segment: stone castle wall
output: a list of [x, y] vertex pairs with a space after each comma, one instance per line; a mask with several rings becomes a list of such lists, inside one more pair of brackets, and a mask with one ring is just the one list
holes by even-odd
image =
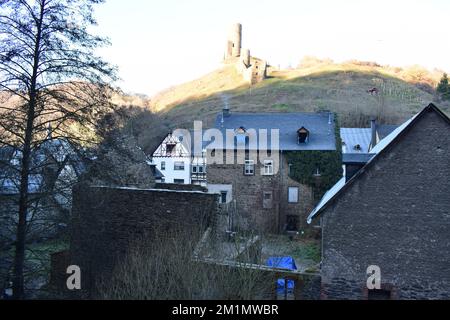
[[261, 82], [266, 78], [268, 66], [267, 62], [261, 59], [251, 56], [249, 49], [242, 49], [242, 24], [235, 24], [230, 31], [227, 41], [227, 47], [224, 59], [226, 63], [234, 63], [238, 72], [242, 75], [245, 81], [252, 85]]
[[[143, 238], [147, 240], [153, 237], [176, 237], [177, 232], [189, 232], [192, 236], [193, 242], [206, 229], [217, 209], [217, 196], [199, 191], [187, 191], [151, 189], [147, 190], [122, 188], [92, 187], [80, 185], [74, 189], [72, 230], [71, 235], [69, 259], [71, 264], [80, 266], [82, 274], [82, 289], [81, 296], [88, 297], [95, 291], [96, 282], [100, 279], [108, 278], [118, 261], [125, 256], [133, 243]], [[58, 256], [55, 256], [54, 264], [61, 273], [63, 270], [57, 260]], [[58, 272], [53, 272], [53, 279], [60, 279]], [[56, 283], [56, 287], [62, 287]]]

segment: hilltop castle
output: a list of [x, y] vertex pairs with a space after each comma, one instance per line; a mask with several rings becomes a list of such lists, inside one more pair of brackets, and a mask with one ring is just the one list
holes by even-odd
[[238, 72], [243, 75], [244, 79], [251, 84], [255, 84], [262, 81], [266, 78], [268, 65], [266, 61], [255, 57], [252, 57], [249, 49], [242, 49], [242, 25], [238, 23], [233, 25], [228, 36], [224, 63], [235, 63]]

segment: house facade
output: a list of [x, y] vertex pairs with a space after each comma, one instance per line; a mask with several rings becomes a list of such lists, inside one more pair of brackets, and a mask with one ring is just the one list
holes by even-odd
[[[208, 192], [220, 194], [220, 201], [231, 205], [234, 209], [231, 224], [235, 229], [253, 230], [274, 233], [290, 231], [296, 232], [304, 230], [307, 226], [305, 220], [307, 214], [314, 205], [314, 196], [313, 187], [292, 179], [290, 174], [293, 164], [288, 161], [287, 152], [324, 151], [336, 151], [335, 127], [334, 116], [329, 113], [232, 113], [225, 108], [217, 117], [215, 126], [224, 138], [222, 145], [218, 145], [217, 140], [207, 146], [208, 168]], [[258, 138], [253, 140], [252, 135]]]
[[157, 170], [164, 176], [160, 178], [160, 182], [164, 183], [185, 184], [206, 185], [206, 158], [204, 153], [194, 156], [193, 147], [190, 142], [191, 136], [191, 132], [169, 133], [152, 155], [151, 164], [155, 165]]
[[[447, 270], [450, 263], [450, 162], [450, 119], [431, 103], [417, 115], [396, 129], [371, 150], [371, 154], [359, 170], [345, 177], [329, 190], [307, 219], [309, 223], [320, 221], [322, 229], [322, 299], [450, 299], [450, 275]], [[380, 286], [374, 289], [367, 287], [368, 276], [367, 271], [370, 266], [380, 268]]]

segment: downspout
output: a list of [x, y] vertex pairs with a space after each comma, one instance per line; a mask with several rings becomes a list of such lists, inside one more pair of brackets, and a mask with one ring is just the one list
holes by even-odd
[[321, 271], [324, 257], [324, 234], [323, 229], [324, 231], [324, 223], [323, 216], [320, 217], [321, 235], [321, 258], [320, 265], [320, 269]]
[[283, 182], [284, 178], [283, 173], [284, 175], [283, 168], [283, 160], [284, 162], [283, 154], [283, 150], [280, 150], [280, 173], [281, 179], [279, 189], [278, 211], [278, 228], [280, 233], [283, 231], [281, 225], [281, 212], [282, 192], [281, 187], [282, 189], [284, 185]]

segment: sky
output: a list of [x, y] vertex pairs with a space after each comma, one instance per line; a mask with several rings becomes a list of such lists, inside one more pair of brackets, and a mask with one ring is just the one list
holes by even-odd
[[297, 66], [304, 56], [313, 56], [332, 59], [337, 62], [353, 59], [372, 61], [399, 67], [418, 64], [430, 69], [450, 70], [450, 32], [448, 20], [450, 16], [450, 0], [242, 0], [109, 0], [95, 8], [98, 25], [93, 32], [110, 38], [112, 45], [98, 50], [98, 54], [119, 67], [120, 80], [117, 84], [128, 93], [142, 93], [150, 96], [166, 88], [195, 79], [220, 67], [225, 50], [228, 31], [233, 24], [238, 22], [243, 25], [243, 47], [251, 49], [251, 55], [267, 60], [271, 65], [283, 67]]

